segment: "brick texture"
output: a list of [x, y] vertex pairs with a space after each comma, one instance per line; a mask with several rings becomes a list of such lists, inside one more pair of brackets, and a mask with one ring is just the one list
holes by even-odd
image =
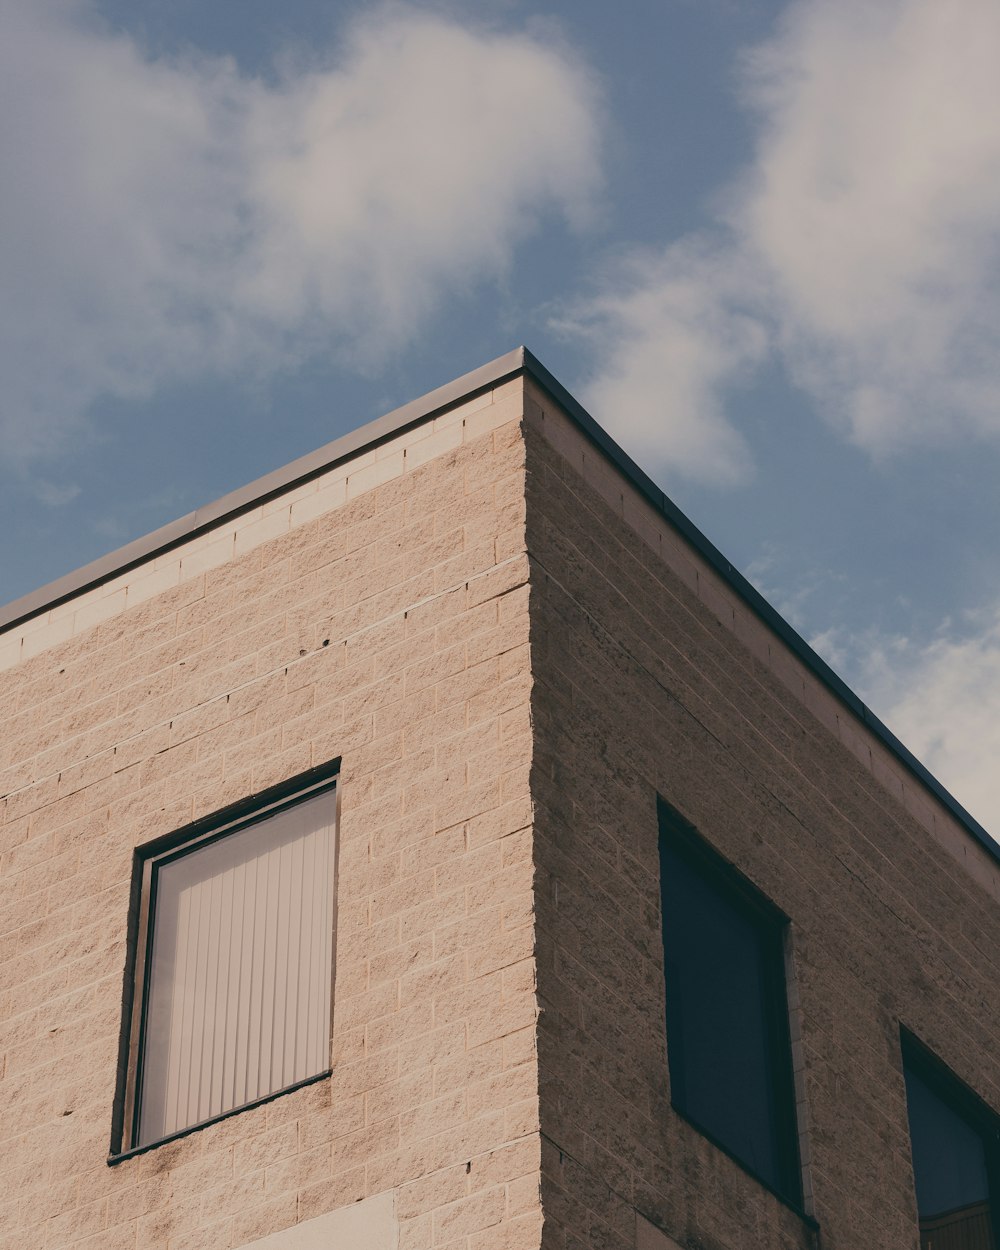
[[[240, 1246], [361, 1199], [392, 1191], [404, 1250], [533, 1250], [540, 1237], [538, 1105], [531, 837], [527, 562], [524, 543], [524, 456], [519, 385], [496, 391], [413, 432], [391, 455], [367, 454], [332, 481], [252, 514], [224, 535], [204, 535], [161, 570], [135, 569], [127, 587], [85, 594], [73, 610], [16, 633], [27, 642], [0, 681], [0, 1247], [209, 1250]], [[333, 1077], [108, 1167], [133, 847], [334, 757], [342, 757]]]
[[[961, 833], [936, 834], [906, 806], [894, 772], [872, 768], [872, 744], [856, 721], [853, 743], [807, 704], [804, 679], [777, 674], [768, 648], [751, 650], [726, 605], [689, 576], [692, 554], [632, 528], [623, 497], [632, 487], [583, 472], [592, 447], [568, 423], [529, 405], [527, 533], [531, 558], [535, 837], [538, 878], [539, 1059], [546, 1250], [636, 1247], [636, 1218], [648, 1245], [651, 1225], [686, 1248], [740, 1250], [744, 1247], [913, 1250], [916, 1217], [899, 1043], [902, 1022], [993, 1107], [1000, 1108], [998, 964], [1000, 925], [992, 861], [957, 863], [954, 841], [972, 862], [980, 849]], [[807, 1205], [819, 1233], [677, 1115], [669, 1104], [657, 847], [656, 794], [660, 794], [790, 917], [793, 952], [790, 996]]]

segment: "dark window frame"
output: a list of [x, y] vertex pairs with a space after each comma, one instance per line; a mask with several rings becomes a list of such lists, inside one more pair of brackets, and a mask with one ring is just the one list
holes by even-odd
[[[995, 1111], [983, 1100], [911, 1031], [901, 1024], [899, 1028], [902, 1073], [908, 1069], [980, 1137], [983, 1143], [994, 1244], [1000, 1250], [1000, 1112]], [[913, 1143], [908, 1119], [907, 1134], [911, 1155], [911, 1179], [913, 1175]]]
[[[251, 827], [262, 820], [327, 792], [334, 792], [336, 805], [335, 828], [340, 829], [340, 757], [236, 802], [134, 849], [133, 857], [115, 1099], [113, 1106], [109, 1165], [140, 1154], [331, 1076], [331, 1067], [292, 1084], [141, 1145], [137, 1143], [140, 1121], [140, 1098], [149, 989], [149, 969], [153, 943], [158, 869], [192, 852]], [[333, 975], [336, 971], [336, 932], [331, 935]], [[340, 839], [334, 845], [334, 889]]]
[[[676, 1047], [672, 1055], [668, 1027], [667, 1047], [671, 1108], [681, 1118], [812, 1227], [819, 1227], [804, 1208], [804, 1189], [800, 1146], [799, 1103], [795, 1086], [788, 991], [790, 919], [731, 863], [722, 857], [677, 810], [658, 795], [661, 921], [665, 961], [668, 953], [664, 896], [668, 852], [678, 855], [735, 912], [752, 925], [761, 947], [762, 1003], [768, 1045], [766, 1052], [768, 1082], [776, 1100], [772, 1109], [773, 1127], [783, 1184], [773, 1182], [699, 1121], [697, 1110], [685, 1104]], [[671, 1013], [669, 984], [665, 986], [668, 1020]]]

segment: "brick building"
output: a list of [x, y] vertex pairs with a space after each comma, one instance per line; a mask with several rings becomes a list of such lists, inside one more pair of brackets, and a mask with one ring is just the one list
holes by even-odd
[[771, 1248], [986, 1250], [996, 1246], [1000, 1049], [1000, 850], [529, 354], [520, 350], [6, 608], [0, 626], [0, 1248], [338, 1250], [733, 1250]]

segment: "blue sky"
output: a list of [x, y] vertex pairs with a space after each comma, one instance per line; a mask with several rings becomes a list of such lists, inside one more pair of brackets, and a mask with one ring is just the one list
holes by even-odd
[[10, 600], [524, 341], [988, 828], [1000, 829], [1000, 491], [1000, 14], [994, 0], [636, 0], [627, 6], [486, 0], [363, 6], [306, 0], [0, 0], [0, 273], [0, 520], [0, 598]]

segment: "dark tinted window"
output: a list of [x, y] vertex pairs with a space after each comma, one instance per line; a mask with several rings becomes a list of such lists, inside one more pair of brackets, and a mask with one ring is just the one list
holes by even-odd
[[661, 881], [666, 987], [666, 1021], [672, 1106], [783, 1197], [798, 1205], [801, 1193], [784, 974], [783, 917], [752, 886], [716, 857], [666, 805], [661, 806]]
[[997, 1123], [960, 1084], [909, 1047], [904, 1067], [914, 1178], [923, 1250], [996, 1250], [995, 1207], [991, 1199], [991, 1173], [995, 1176]]

